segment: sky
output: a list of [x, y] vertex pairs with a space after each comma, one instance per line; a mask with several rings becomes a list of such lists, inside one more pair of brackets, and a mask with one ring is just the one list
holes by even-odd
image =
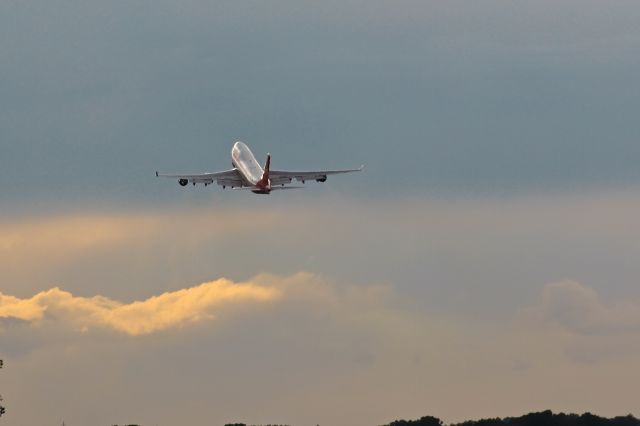
[[[640, 108], [640, 5], [635, 1], [547, 0], [536, 1], [265, 1], [141, 0], [137, 1], [3, 0], [0, 4], [0, 355], [0, 393], [8, 410], [1, 423], [13, 426], [110, 424], [207, 425], [229, 422], [365, 426], [433, 414], [448, 422], [544, 410], [638, 416], [637, 385], [640, 375], [640, 229], [639, 112]], [[331, 177], [326, 183], [264, 196], [210, 187], [185, 187], [155, 177], [154, 171], [194, 173], [229, 169], [231, 144], [240, 139], [249, 145], [260, 161], [270, 152], [274, 169], [365, 168], [361, 173]]]

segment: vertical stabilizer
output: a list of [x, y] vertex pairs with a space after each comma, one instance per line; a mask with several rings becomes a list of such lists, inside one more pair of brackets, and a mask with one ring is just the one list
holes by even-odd
[[266, 162], [264, 167], [264, 171], [261, 180], [255, 185], [262, 189], [270, 189], [270, 182], [269, 175], [271, 156], [270, 154], [267, 154], [267, 157]]
[[269, 171], [270, 167], [271, 155], [267, 153], [267, 157], [264, 169], [263, 179], [268, 179], [269, 177]]

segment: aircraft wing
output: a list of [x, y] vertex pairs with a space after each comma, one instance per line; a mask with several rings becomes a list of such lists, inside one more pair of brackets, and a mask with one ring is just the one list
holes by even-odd
[[364, 166], [356, 169], [336, 170], [305, 171], [288, 171], [270, 170], [269, 175], [272, 185], [280, 185], [290, 183], [295, 179], [299, 182], [304, 182], [307, 180], [315, 180], [321, 182], [326, 181], [328, 175], [340, 174], [353, 172], [357, 172], [363, 170]]
[[178, 179], [179, 182], [183, 187], [189, 183], [202, 183], [206, 185], [214, 183], [214, 182], [221, 186], [239, 187], [244, 184], [241, 175], [236, 168], [230, 170], [212, 173], [194, 174], [163, 174], [156, 172], [156, 176], [161, 177], [173, 178]]

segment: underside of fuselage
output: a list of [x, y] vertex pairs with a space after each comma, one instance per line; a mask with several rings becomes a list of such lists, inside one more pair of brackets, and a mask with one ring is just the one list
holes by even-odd
[[271, 193], [271, 189], [261, 189], [256, 187], [253, 189], [250, 190], [255, 194], [258, 194], [267, 195]]

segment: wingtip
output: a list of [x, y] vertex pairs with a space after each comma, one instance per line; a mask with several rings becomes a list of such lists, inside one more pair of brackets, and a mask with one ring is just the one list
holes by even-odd
[[360, 171], [364, 170], [365, 166], [363, 163], [358, 170]]
[[155, 171], [155, 176], [158, 177], [159, 175], [158, 171]]

